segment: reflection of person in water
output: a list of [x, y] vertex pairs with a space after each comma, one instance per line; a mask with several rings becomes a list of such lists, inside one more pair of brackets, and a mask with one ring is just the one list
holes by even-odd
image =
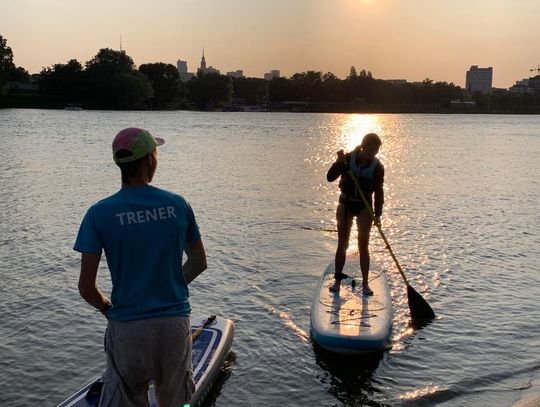
[[[345, 153], [341, 150], [337, 152], [337, 159], [332, 165], [327, 174], [327, 181], [332, 182], [341, 176], [339, 184], [341, 193], [336, 213], [338, 236], [338, 244], [335, 256], [335, 282], [329, 289], [334, 292], [338, 292], [340, 288], [340, 281], [347, 276], [343, 272], [352, 224], [355, 217], [358, 231], [358, 243], [362, 276], [362, 289], [364, 295], [374, 295], [368, 283], [370, 261], [369, 252], [369, 240], [372, 223], [379, 224], [384, 202], [383, 184], [384, 180], [384, 166], [376, 157], [382, 144], [381, 140], [377, 134], [371, 133], [364, 136], [362, 143], [349, 153]], [[374, 214], [374, 220], [362, 200], [351, 172], [358, 182], [362, 191], [371, 207]], [[374, 194], [374, 206], [372, 199]]]

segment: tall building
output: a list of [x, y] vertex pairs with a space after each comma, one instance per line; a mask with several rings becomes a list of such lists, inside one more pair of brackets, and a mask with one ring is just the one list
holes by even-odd
[[274, 78], [279, 78], [280, 76], [280, 71], [278, 70], [272, 70], [269, 72], [264, 74], [264, 79], [269, 81], [273, 79]]
[[180, 74], [185, 73], [189, 72], [188, 71], [187, 65], [187, 61], [177, 60], [177, 69]]
[[194, 73], [192, 73], [188, 72], [187, 61], [177, 60], [177, 69], [179, 73], [180, 80], [183, 82], [187, 82], [188, 81], [195, 76]]
[[198, 69], [198, 72], [207, 73], [213, 73], [220, 74], [220, 71], [217, 69], [211, 66], [207, 67], [204, 52], [204, 47], [203, 50], [200, 66]]
[[229, 73], [228, 71], [226, 75], [230, 77], [237, 78], [242, 78], [244, 77], [243, 72], [243, 70], [237, 70], [235, 71], [230, 71]]
[[466, 89], [469, 93], [480, 92], [485, 94], [487, 93], [491, 93], [492, 87], [493, 67], [484, 68], [480, 68], [474, 64], [466, 74]]
[[201, 61], [200, 66], [200, 70], [204, 72], [205, 72], [207, 68], [206, 67], [206, 62], [204, 54], [204, 48], [203, 48]]

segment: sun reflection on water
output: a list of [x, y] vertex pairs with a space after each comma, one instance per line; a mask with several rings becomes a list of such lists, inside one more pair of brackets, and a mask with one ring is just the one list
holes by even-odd
[[346, 151], [350, 151], [360, 144], [364, 135], [370, 133], [380, 133], [382, 129], [382, 124], [383, 120], [380, 115], [362, 114], [352, 114], [348, 116], [347, 115], [341, 126], [340, 132], [342, 136], [341, 143], [343, 147]]
[[304, 342], [307, 343], [309, 342], [309, 333], [301, 328], [292, 320], [292, 316], [288, 313], [280, 310], [270, 305], [266, 307], [269, 312], [278, 316], [281, 320], [285, 327], [289, 329], [299, 338]]
[[437, 393], [441, 390], [440, 386], [436, 385], [429, 385], [429, 386], [404, 393], [399, 396], [400, 399], [403, 400], [409, 401], [414, 400], [425, 397], [431, 394]]

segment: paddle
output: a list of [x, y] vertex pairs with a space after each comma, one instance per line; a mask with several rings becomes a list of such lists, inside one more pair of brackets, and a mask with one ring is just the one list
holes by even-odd
[[[407, 287], [408, 303], [412, 320], [413, 319], [420, 320], [435, 319], [435, 313], [427, 302], [409, 283], [383, 231], [379, 222], [375, 222], [375, 217], [372, 209], [360, 186], [358, 181], [352, 170], [349, 168], [348, 174], [354, 182], [357, 189], [372, 220], [375, 224], [390, 254], [396, 265], [398, 270], [402, 277]], [[349, 166], [345, 159], [342, 160]]]
[[216, 315], [212, 315], [204, 321], [202, 323], [192, 334], [192, 341], [196, 341], [195, 340], [199, 335], [202, 332], [203, 328], [209, 325], [216, 320]]

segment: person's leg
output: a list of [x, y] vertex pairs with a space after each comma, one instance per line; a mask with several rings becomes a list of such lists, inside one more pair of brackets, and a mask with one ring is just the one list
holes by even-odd
[[147, 372], [150, 361], [150, 356], [148, 351], [151, 347], [144, 330], [140, 325], [140, 321], [120, 322], [110, 320], [105, 335], [105, 349], [107, 357], [107, 367], [103, 377], [104, 384], [99, 404], [100, 407], [117, 407], [124, 406], [145, 407], [149, 406], [148, 395], [148, 386], [150, 379]]
[[362, 281], [363, 293], [367, 295], [372, 295], [373, 293], [369, 286], [369, 271], [370, 265], [369, 242], [371, 227], [373, 222], [371, 216], [367, 210], [363, 209], [357, 216], [358, 238], [358, 242], [360, 258], [360, 264], [362, 275]]
[[352, 224], [352, 215], [346, 208], [344, 204], [340, 202], [337, 208], [336, 214], [338, 237], [338, 243], [335, 255], [335, 279], [334, 283], [330, 288], [330, 290], [335, 292], [339, 290], [342, 272], [345, 264], [347, 251]]
[[156, 388], [156, 397], [159, 406], [182, 406], [190, 401], [195, 390], [195, 386], [193, 381], [192, 354], [192, 342], [190, 320], [187, 316], [185, 317], [177, 317], [163, 318], [162, 325], [159, 330], [160, 333], [155, 350], [154, 359], [160, 372], [159, 377], [155, 377], [154, 381]]

